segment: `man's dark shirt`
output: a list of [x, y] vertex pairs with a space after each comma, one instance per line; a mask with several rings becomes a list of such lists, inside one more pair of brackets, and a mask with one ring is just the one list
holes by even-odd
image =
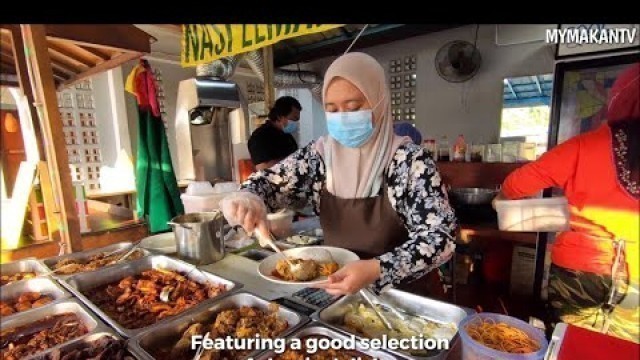
[[267, 121], [253, 132], [248, 141], [248, 148], [253, 164], [256, 165], [274, 160], [280, 160], [285, 158], [294, 152], [298, 150], [298, 145], [294, 137], [290, 134], [286, 133]]

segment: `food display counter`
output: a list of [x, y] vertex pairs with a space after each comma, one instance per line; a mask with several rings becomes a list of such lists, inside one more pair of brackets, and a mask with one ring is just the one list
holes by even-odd
[[[258, 264], [270, 252], [254, 247], [229, 252], [223, 259], [212, 264], [197, 267], [180, 259], [166, 245], [172, 233], [152, 237], [154, 241], [163, 238], [162, 251], [144, 246], [153, 242], [143, 241], [137, 257], [118, 260], [118, 254], [129, 252], [134, 244], [126, 242], [64, 256], [41, 259], [26, 259], [3, 265], [2, 308], [16, 302], [18, 297], [51, 296], [51, 300], [38, 305], [27, 302], [20, 311], [3, 318], [0, 339], [0, 351], [5, 359], [60, 359], [67, 355], [74, 359], [193, 359], [197, 351], [190, 347], [192, 335], [241, 337], [262, 335], [285, 339], [289, 347], [294, 339], [354, 339], [355, 349], [321, 351], [322, 356], [358, 356], [363, 359], [462, 359], [463, 348], [458, 325], [476, 312], [471, 309], [393, 289], [378, 298], [404, 312], [393, 324], [393, 328], [386, 329], [366, 300], [359, 294], [333, 298], [322, 291], [299, 285], [286, 285], [272, 282], [258, 274]], [[382, 337], [449, 339], [450, 347], [444, 350], [409, 351], [369, 348], [366, 341]], [[230, 358], [281, 359], [297, 359], [305, 350], [288, 348], [282, 354], [270, 349], [226, 353]], [[74, 332], [60, 330], [70, 323], [82, 325]], [[212, 351], [203, 351], [199, 360], [214, 359]], [[29, 348], [32, 342], [38, 348]], [[311, 219], [306, 224], [315, 224]]]
[[[257, 270], [259, 262], [248, 257], [247, 252], [240, 254], [229, 254], [222, 260], [206, 266], [196, 267], [171, 255], [158, 254], [153, 250], [143, 249], [138, 259], [126, 259], [116, 264], [91, 261], [130, 250], [132, 244], [123, 243], [77, 253], [70, 256], [42, 259], [24, 259], [11, 264], [2, 265], [2, 273], [8, 284], [1, 290], [9, 289], [13, 297], [18, 297], [21, 290], [55, 294], [52, 302], [17, 313], [2, 322], [1, 351], [5, 359], [57, 359], [66, 354], [91, 354], [94, 359], [153, 359], [168, 358], [179, 360], [180, 356], [166, 356], [172, 352], [159, 354], [156, 350], [161, 344], [171, 350], [185, 343], [184, 337], [197, 329], [203, 334], [222, 322], [225, 316], [239, 316], [234, 329], [226, 328], [233, 335], [260, 330], [289, 339], [311, 337], [349, 337], [353, 332], [341, 325], [338, 313], [358, 302], [357, 295], [345, 298], [338, 302], [332, 297], [304, 287], [276, 284], [259, 276]], [[412, 300], [405, 305], [414, 312], [417, 302], [439, 321], [445, 320], [453, 326], [469, 311], [453, 305], [400, 292], [394, 292], [391, 298], [396, 301]], [[220, 285], [224, 287], [224, 291], [201, 295], [205, 297], [188, 306], [184, 303], [194, 296], [185, 292], [189, 290], [197, 291]], [[361, 352], [371, 358], [415, 358], [408, 354], [395, 353], [378, 349]], [[268, 348], [256, 352], [237, 354], [237, 358], [258, 357], [267, 358]], [[69, 322], [82, 324], [76, 332], [67, 333], [59, 329]], [[68, 263], [77, 264], [70, 273], [55, 270]], [[36, 339], [37, 348], [29, 348], [29, 339]], [[445, 358], [450, 351], [437, 354], [437, 358]], [[194, 354], [188, 351], [184, 359], [192, 359]], [[179, 305], [184, 307], [178, 311], [169, 310]], [[256, 322], [256, 314], [262, 314], [262, 320]], [[329, 322], [323, 314], [331, 314]], [[142, 308], [149, 309], [146, 313], [138, 311]], [[12, 301], [4, 296], [1, 301]], [[151, 302], [150, 306], [143, 306], [145, 302]], [[177, 279], [174, 283], [167, 279]]]

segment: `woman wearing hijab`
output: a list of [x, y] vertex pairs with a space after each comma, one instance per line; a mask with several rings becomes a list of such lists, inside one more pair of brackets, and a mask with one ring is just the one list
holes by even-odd
[[[361, 260], [346, 265], [330, 277], [328, 282], [320, 286], [333, 295], [354, 293], [370, 285], [373, 291], [379, 292], [385, 287], [405, 285], [425, 275], [450, 259], [456, 247], [451, 237], [455, 230], [455, 218], [434, 162], [422, 148], [411, 143], [411, 139], [396, 136], [393, 132], [389, 95], [383, 68], [374, 58], [362, 53], [349, 53], [335, 60], [325, 74], [323, 97], [329, 135], [309, 144], [273, 167], [253, 174], [242, 186], [244, 193], [223, 200], [222, 209], [229, 223], [242, 225], [247, 231], [267, 231], [266, 212], [284, 208], [295, 208], [312, 205], [320, 218], [326, 245], [350, 249], [360, 255]], [[416, 291], [424, 291], [424, 286]]]
[[557, 320], [609, 333], [639, 343], [639, 255], [640, 214], [639, 210], [640, 184], [638, 172], [640, 160], [640, 63], [636, 63], [620, 74], [610, 89], [606, 123], [597, 129], [572, 138], [546, 153], [538, 160], [514, 171], [505, 181], [499, 198], [516, 199], [532, 195], [548, 187], [558, 187], [563, 189], [570, 205], [571, 223], [570, 230], [559, 234], [552, 247], [549, 287], [549, 302]]

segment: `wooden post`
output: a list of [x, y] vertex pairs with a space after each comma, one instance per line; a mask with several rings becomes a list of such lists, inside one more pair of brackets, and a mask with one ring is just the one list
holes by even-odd
[[25, 50], [30, 65], [33, 93], [35, 100], [36, 107], [40, 107], [42, 133], [45, 141], [47, 160], [52, 167], [51, 177], [52, 183], [52, 189], [58, 203], [61, 228], [60, 232], [61, 238], [66, 247], [65, 252], [82, 251], [82, 246], [79, 221], [74, 198], [74, 192], [71, 178], [62, 122], [59, 115], [56, 91], [53, 75], [44, 25], [21, 25], [22, 36], [26, 46]]
[[[40, 159], [46, 159], [46, 155], [40, 120], [34, 105], [34, 97], [29, 78], [28, 67], [25, 55], [25, 46], [20, 28], [17, 24], [10, 27], [11, 35], [13, 55], [20, 88], [27, 99], [29, 105], [28, 109], [32, 120]], [[49, 239], [55, 242], [60, 242], [60, 235], [59, 231], [60, 227], [58, 216], [59, 211], [55, 202], [53, 194], [50, 173], [46, 162], [42, 161], [38, 164], [37, 171], [40, 181], [47, 224]]]
[[265, 107], [268, 111], [274, 104], [275, 100], [274, 77], [273, 46], [268, 46], [263, 48], [264, 72], [264, 80], [265, 102]]

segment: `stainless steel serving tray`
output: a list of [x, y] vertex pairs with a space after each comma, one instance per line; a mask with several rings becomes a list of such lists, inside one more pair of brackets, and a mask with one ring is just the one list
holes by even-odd
[[194, 269], [194, 266], [186, 262], [161, 255], [151, 256], [91, 272], [80, 273], [61, 281], [64, 286], [125, 338], [131, 338], [147, 329], [166, 322], [180, 314], [163, 319], [150, 326], [134, 329], [127, 329], [122, 326], [89, 300], [84, 294], [88, 290], [104, 285], [117, 282], [128, 276], [135, 276], [146, 270], [155, 269], [171, 270], [186, 273], [188, 278], [199, 283], [224, 284], [227, 288], [227, 292], [206, 300], [195, 306], [191, 309], [203, 307], [211, 304], [218, 299], [228, 295], [242, 286], [241, 284], [215, 275], [200, 269]]
[[[68, 259], [83, 263], [89, 260], [90, 257], [103, 253], [109, 253], [117, 251], [120, 251], [119, 254], [124, 255], [128, 249], [132, 247], [134, 243], [128, 242], [122, 242], [107, 246], [59, 256], [48, 258], [43, 260], [42, 263], [51, 271], [55, 270], [55, 265], [60, 261]], [[77, 274], [85, 273], [90, 271], [84, 271], [71, 274], [64, 274], [52, 273], [52, 276], [58, 279], [66, 279]], [[138, 249], [144, 253], [144, 257], [152, 255], [153, 253], [146, 249], [139, 247]], [[109, 266], [105, 266], [94, 271], [100, 270], [116, 265], [111, 265]], [[127, 262], [126, 258], [123, 262]]]
[[37, 356], [44, 352], [64, 346], [84, 337], [90, 334], [103, 331], [108, 331], [107, 327], [78, 301], [74, 299], [67, 299], [67, 300], [53, 304], [34, 309], [26, 312], [20, 313], [10, 319], [4, 320], [0, 323], [0, 330], [2, 331], [30, 324], [39, 320], [43, 319], [48, 316], [58, 315], [66, 313], [75, 313], [87, 327], [88, 333], [80, 337], [55, 346], [32, 355], [26, 358]]
[[[104, 337], [109, 337], [116, 340], [121, 340], [123, 339], [111, 331], [105, 331], [101, 331], [92, 333], [80, 338], [76, 339], [65, 344], [45, 351], [36, 355], [31, 356], [26, 359], [29, 360], [45, 360], [47, 355], [48, 355], [57, 349], [64, 353], [78, 349], [81, 349], [87, 346], [92, 342], [100, 339]], [[138, 358], [131, 350], [127, 348], [129, 355], [138, 360]]]
[[[312, 322], [300, 328], [286, 338], [289, 339], [301, 339], [310, 336], [324, 336], [333, 339], [339, 339], [346, 340], [351, 336], [341, 332], [330, 328], [325, 325], [318, 322]], [[364, 349], [356, 342], [357, 351], [378, 360], [394, 360], [398, 358], [398, 356], [379, 350]], [[255, 360], [265, 360], [274, 359], [279, 355], [274, 351], [266, 351], [255, 357]]]
[[[242, 291], [221, 299], [209, 307], [183, 313], [169, 322], [148, 330], [134, 338], [130, 345], [135, 353], [143, 359], [151, 360], [155, 359], [148, 350], [161, 344], [176, 343], [180, 338], [182, 333], [191, 325], [197, 322], [213, 323], [215, 316], [220, 312], [224, 310], [238, 308], [242, 306], [251, 306], [265, 309], [269, 306], [270, 302], [255, 295], [244, 291]], [[280, 305], [278, 314], [288, 322], [289, 328], [279, 336], [284, 337], [291, 333], [310, 320], [305, 316], [297, 313]], [[253, 357], [257, 352], [247, 357]]]
[[[393, 289], [382, 294], [381, 298], [385, 300], [390, 304], [406, 310], [412, 313], [428, 317], [437, 321], [441, 321], [458, 325], [465, 317], [475, 312], [473, 310], [464, 308], [451, 304], [420, 296], [400, 290]], [[358, 294], [343, 297], [324, 309], [311, 316], [313, 318], [335, 329], [356, 335], [359, 338], [364, 338], [360, 335], [355, 333], [344, 326], [343, 319], [350, 306], [364, 303], [364, 299]], [[435, 351], [427, 356], [417, 356], [390, 350], [391, 353], [406, 357], [408, 356], [418, 359], [445, 359], [448, 353], [448, 350]], [[449, 350], [453, 348], [458, 340], [459, 336], [457, 332], [450, 342]]]
[[[47, 268], [43, 263], [38, 260], [34, 258], [28, 258], [4, 264], [0, 264], [0, 275], [12, 275], [21, 272], [35, 272], [38, 277], [42, 274], [46, 274], [49, 272]], [[11, 283], [4, 285], [5, 286], [11, 284]]]
[[[11, 283], [3, 287], [0, 293], [0, 301], [4, 302], [17, 300], [20, 295], [26, 292], [37, 292], [43, 295], [48, 295], [53, 298], [53, 302], [43, 306], [48, 306], [56, 302], [71, 296], [70, 293], [63, 289], [54, 281], [45, 277], [40, 277]], [[14, 318], [14, 317], [34, 310], [39, 308], [27, 310], [10, 315], [1, 317], [3, 321]]]

